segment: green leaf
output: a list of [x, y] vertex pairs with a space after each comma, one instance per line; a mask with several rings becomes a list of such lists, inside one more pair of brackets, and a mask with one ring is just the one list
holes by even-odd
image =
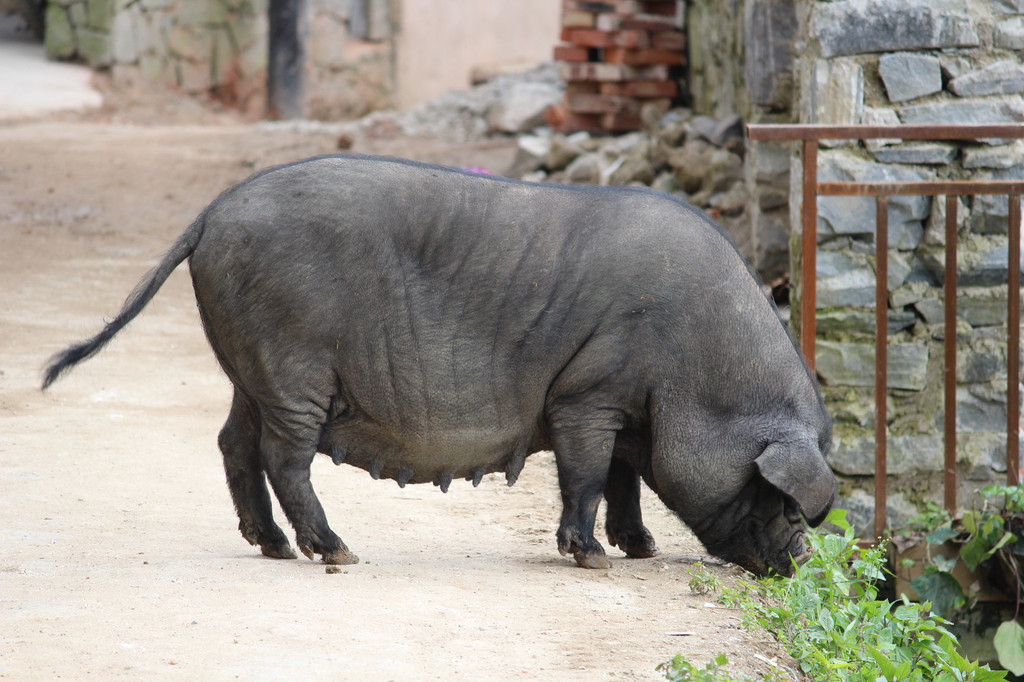
[[963, 513], [962, 523], [967, 532], [973, 535], [978, 533], [978, 513], [974, 511], [967, 511]]
[[868, 644], [867, 648], [870, 654], [887, 680], [893, 682], [899, 678], [896, 677], [897, 671], [896, 666], [888, 658], [888, 657], [872, 645]]
[[960, 556], [964, 563], [970, 571], [975, 571], [978, 565], [989, 556], [987, 543], [979, 537], [976, 537], [964, 544], [960, 551]]
[[928, 601], [932, 603], [932, 612], [939, 615], [943, 614], [964, 604], [966, 600], [963, 589], [959, 583], [950, 573], [939, 571], [929, 566], [924, 573], [913, 580], [911, 584], [921, 597], [922, 601]]
[[847, 520], [847, 512], [845, 509], [837, 508], [833, 508], [825, 519], [825, 524], [831, 524], [836, 526], [845, 532], [851, 528], [851, 526]]
[[933, 532], [926, 535], [926, 540], [931, 544], [942, 544], [958, 536], [959, 532], [948, 527], [938, 529]]
[[1024, 629], [1016, 621], [1006, 621], [999, 626], [994, 639], [994, 643], [1000, 665], [1016, 675], [1024, 675]]
[[958, 560], [957, 557], [947, 557], [940, 555], [935, 555], [932, 560], [938, 570], [943, 572], [952, 573]]

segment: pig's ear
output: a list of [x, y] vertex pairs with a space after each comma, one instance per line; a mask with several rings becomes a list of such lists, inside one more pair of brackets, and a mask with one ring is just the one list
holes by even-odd
[[822, 522], [834, 503], [837, 495], [837, 485], [835, 477], [818, 448], [809, 440], [803, 439], [784, 443], [772, 442], [755, 461], [762, 476], [775, 487], [796, 501], [805, 517], [812, 526], [817, 526]]

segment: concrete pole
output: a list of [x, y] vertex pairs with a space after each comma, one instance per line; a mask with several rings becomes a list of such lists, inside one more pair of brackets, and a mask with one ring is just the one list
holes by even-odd
[[273, 119], [295, 119], [305, 117], [305, 103], [308, 30], [308, 0], [270, 0], [268, 9], [269, 45], [267, 80], [267, 117]]

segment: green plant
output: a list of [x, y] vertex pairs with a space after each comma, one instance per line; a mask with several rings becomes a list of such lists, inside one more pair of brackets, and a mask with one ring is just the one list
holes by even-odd
[[715, 660], [707, 663], [703, 668], [699, 668], [689, 662], [681, 655], [675, 656], [672, 660], [660, 664], [657, 669], [663, 672], [670, 682], [734, 682], [734, 678], [730, 677], [722, 668], [729, 663], [725, 654], [720, 654]]
[[[980, 492], [984, 501], [982, 508], [965, 512], [961, 519], [952, 519], [948, 513], [937, 513], [934, 506], [910, 525], [915, 536], [923, 535], [927, 543], [922, 573], [910, 582], [922, 599], [931, 603], [933, 613], [947, 617], [955, 617], [963, 609], [973, 607], [976, 602], [975, 586], [964, 586], [953, 574], [959, 560], [970, 572], [982, 575], [989, 587], [1002, 591], [1017, 604], [1017, 612], [1012, 620], [1004, 622], [998, 630], [994, 643], [1001, 665], [1017, 675], [1024, 674], [1024, 629], [1017, 623], [1022, 601], [1022, 582], [1019, 557], [1024, 557], [1024, 486], [989, 486]], [[951, 546], [956, 548], [955, 555], [948, 557], [937, 551], [932, 551], [932, 546]], [[1001, 504], [995, 504], [996, 498], [1001, 498]]]
[[693, 566], [687, 570], [691, 577], [688, 584], [689, 588], [692, 593], [704, 595], [711, 593], [718, 592], [723, 586], [721, 579], [716, 575], [708, 570], [702, 562], [698, 561]]
[[745, 610], [745, 624], [758, 626], [776, 634], [800, 663], [800, 668], [814, 679], [870, 681], [895, 680], [954, 682], [1004, 680], [1006, 672], [994, 671], [963, 658], [957, 651], [957, 641], [942, 618], [929, 612], [929, 604], [917, 604], [904, 599], [894, 603], [878, 599], [878, 582], [885, 580], [885, 547], [859, 550], [853, 529], [845, 518], [845, 510], [834, 510], [827, 520], [842, 530], [843, 534], [808, 533], [808, 541], [814, 552], [809, 561], [797, 567], [793, 578], [769, 577], [737, 590], [723, 590], [723, 601], [738, 604]]

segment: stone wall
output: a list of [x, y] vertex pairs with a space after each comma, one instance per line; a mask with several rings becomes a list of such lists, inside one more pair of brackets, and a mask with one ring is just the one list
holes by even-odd
[[[1024, 122], [1024, 3], [1020, 0], [847, 0], [832, 2], [805, 0], [798, 42], [796, 112], [800, 122], [847, 124]], [[941, 500], [943, 397], [942, 345], [945, 205], [943, 198], [901, 197], [891, 199], [889, 270], [889, 472], [894, 475], [890, 505], [892, 523], [906, 522], [924, 500]], [[818, 370], [837, 429], [832, 467], [846, 478], [843, 495], [865, 525], [873, 511], [870, 492], [874, 445], [873, 383], [874, 359], [875, 203], [867, 198], [820, 197], [818, 204]], [[1006, 479], [1006, 343], [1008, 203], [1006, 197], [963, 198], [959, 204], [957, 441], [961, 500], [983, 485]], [[1004, 140], [960, 143], [884, 141], [832, 144], [818, 153], [820, 180], [1024, 179], [1024, 143]], [[799, 165], [794, 163], [794, 212], [799, 205]], [[798, 228], [800, 217], [794, 213], [791, 224]]]
[[[722, 118], [737, 114], [749, 122], [791, 122], [795, 120], [793, 101], [794, 74], [793, 60], [798, 28], [798, 4], [791, 0], [688, 0], [687, 20], [692, 108], [699, 114]], [[751, 244], [751, 259], [765, 279], [772, 280], [789, 270], [789, 150], [778, 146], [761, 145], [749, 148], [746, 159], [748, 191], [753, 198], [736, 228], [746, 233], [739, 241]]]
[[56, 59], [76, 59], [96, 68], [109, 68], [117, 78], [139, 79], [156, 85], [172, 85], [190, 93], [211, 92], [246, 109], [262, 99], [266, 61], [266, 0], [222, 0], [179, 2], [168, 0], [50, 0], [47, 8], [45, 41], [48, 55]]
[[[190, 94], [208, 93], [253, 114], [263, 113], [267, 56], [267, 0], [50, 0], [47, 11], [46, 46], [50, 58], [80, 60], [93, 67], [110, 69], [116, 79], [176, 87]], [[393, 92], [393, 48], [389, 41], [395, 22], [388, 0], [312, 0], [309, 23], [310, 77], [307, 91], [308, 115], [317, 118], [335, 118], [359, 115], [390, 105]]]

